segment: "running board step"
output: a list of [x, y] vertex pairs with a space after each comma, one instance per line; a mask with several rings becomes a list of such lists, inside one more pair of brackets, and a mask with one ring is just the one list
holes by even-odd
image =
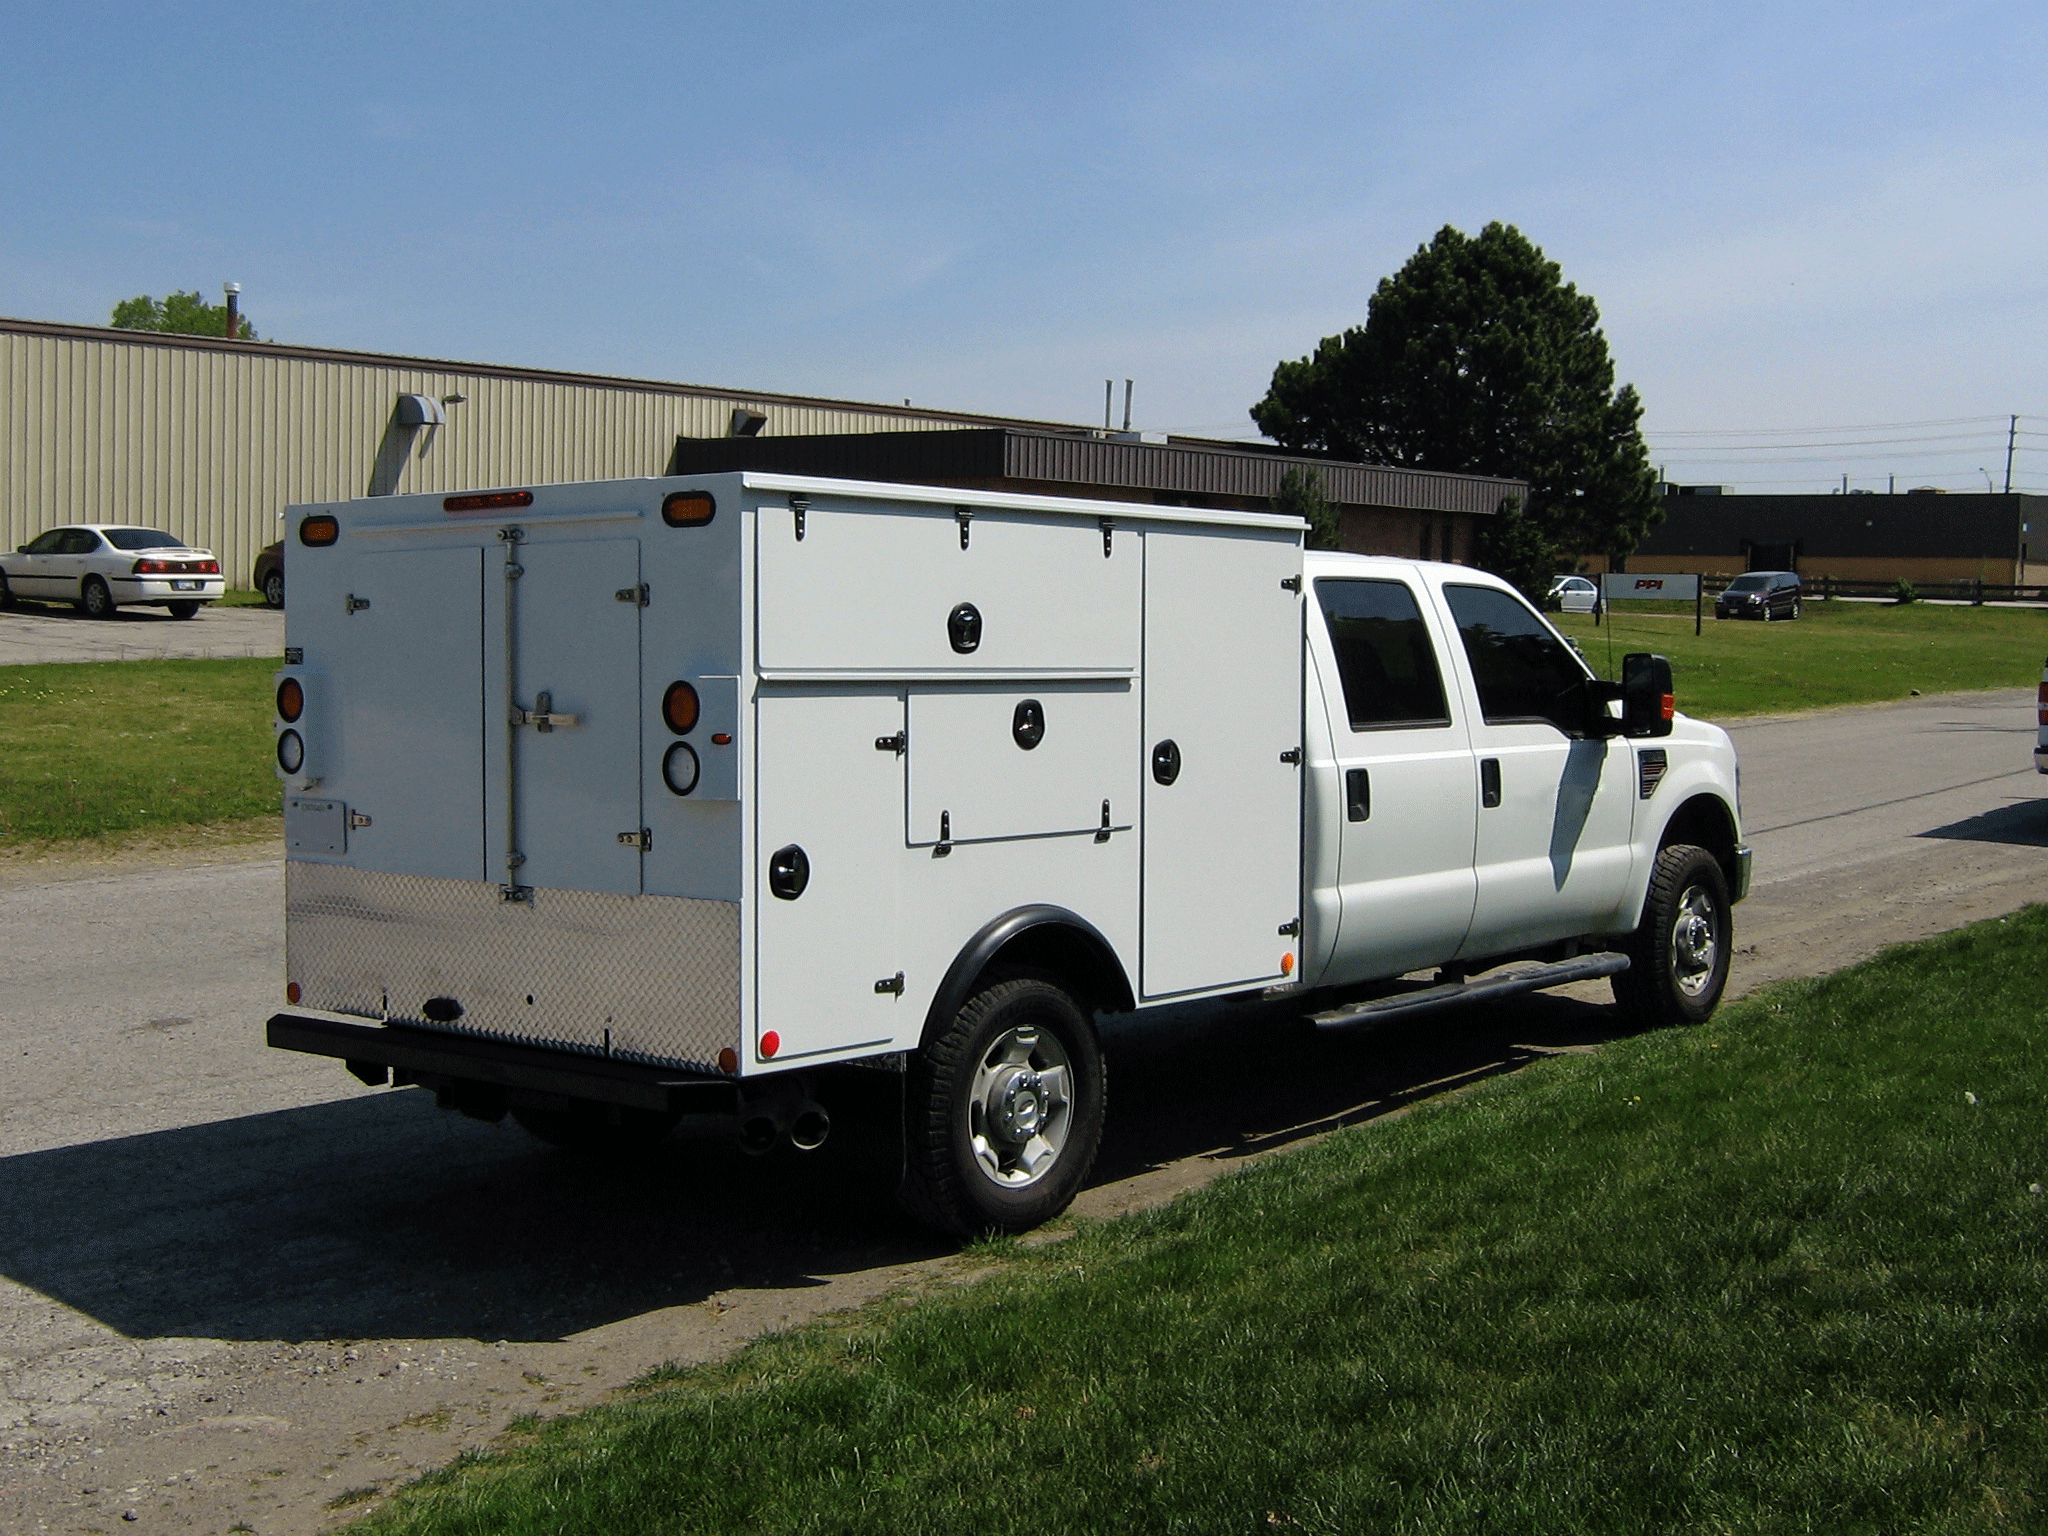
[[1391, 1020], [1617, 974], [1630, 968], [1629, 956], [1616, 952], [1604, 952], [1530, 967], [1503, 974], [1366, 1000], [1308, 1016], [1318, 1028], [1333, 1030], [1377, 1025]]

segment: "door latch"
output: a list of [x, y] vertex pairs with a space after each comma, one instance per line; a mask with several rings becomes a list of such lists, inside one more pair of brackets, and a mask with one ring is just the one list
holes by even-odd
[[876, 750], [900, 754], [907, 750], [907, 732], [898, 732], [893, 735], [876, 737], [874, 744]]
[[345, 611], [351, 615], [360, 611], [366, 610], [372, 605], [368, 599], [359, 598], [352, 593], [346, 595], [345, 604]]
[[372, 818], [368, 815], [356, 810], [350, 810], [348, 824], [351, 829], [365, 829], [372, 826]]
[[1297, 918], [1279, 926], [1277, 931], [1280, 936], [1299, 936], [1302, 929], [1302, 922]]
[[905, 975], [900, 970], [891, 977], [878, 980], [874, 983], [874, 992], [879, 995], [887, 995], [902, 996], [905, 990]]
[[1280, 752], [1279, 759], [1283, 764], [1299, 765], [1302, 760], [1302, 754], [1300, 749], [1288, 749]]
[[558, 726], [569, 727], [579, 724], [579, 716], [574, 713], [554, 713], [551, 691], [543, 690], [536, 695], [534, 710], [525, 710], [515, 707], [511, 714], [511, 723], [515, 726], [534, 725], [541, 733], [549, 733]]
[[642, 608], [649, 606], [650, 600], [650, 587], [646, 582], [635, 586], [619, 589], [615, 593], [615, 599], [620, 602], [633, 603]]
[[634, 847], [643, 853], [651, 851], [651, 829], [643, 827], [635, 831], [626, 831], [616, 834], [616, 842], [621, 845]]

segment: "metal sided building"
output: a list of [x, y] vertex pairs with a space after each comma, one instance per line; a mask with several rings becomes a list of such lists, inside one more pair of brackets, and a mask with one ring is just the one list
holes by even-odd
[[0, 547], [14, 548], [55, 524], [125, 520], [157, 527], [218, 554], [231, 585], [247, 586], [257, 552], [278, 538], [286, 505], [367, 496], [743, 470], [881, 480], [1225, 510], [1268, 511], [1289, 468], [1313, 467], [1339, 513], [1345, 550], [1471, 562], [1481, 521], [1527, 488], [1512, 481], [1319, 460], [1266, 447], [883, 404], [207, 337], [0, 319]]

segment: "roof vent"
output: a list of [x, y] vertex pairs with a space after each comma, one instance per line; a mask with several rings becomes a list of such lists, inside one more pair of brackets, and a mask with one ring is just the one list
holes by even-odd
[[765, 412], [757, 408], [741, 406], [732, 410], [730, 420], [730, 435], [736, 437], [754, 437], [759, 435], [768, 420]]

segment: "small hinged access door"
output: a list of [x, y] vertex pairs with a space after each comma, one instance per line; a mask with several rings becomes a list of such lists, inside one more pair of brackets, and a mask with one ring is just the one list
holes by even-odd
[[562, 542], [529, 536], [505, 549], [499, 576], [509, 612], [506, 674], [500, 730], [505, 734], [512, 814], [506, 827], [505, 884], [510, 887], [639, 894], [646, 839], [641, 835], [640, 605], [617, 600], [619, 590], [639, 588], [639, 541], [632, 538]]
[[1145, 573], [1142, 991], [1149, 998], [1281, 981], [1284, 959], [1297, 951], [1301, 898], [1301, 598], [1282, 581], [1301, 572], [1299, 535], [1276, 529], [1151, 529], [1144, 531]]

